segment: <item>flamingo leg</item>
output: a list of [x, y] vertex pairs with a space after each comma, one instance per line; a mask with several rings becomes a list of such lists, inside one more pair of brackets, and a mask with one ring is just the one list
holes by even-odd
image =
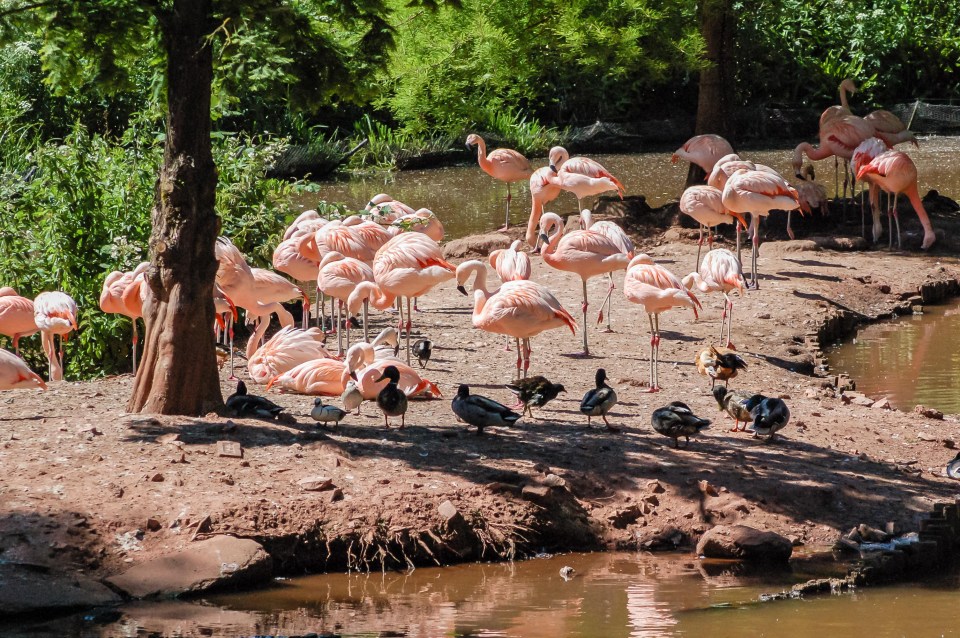
[[[519, 337], [515, 339], [517, 356], [516, 365], [516, 378], [519, 379], [521, 378], [522, 363], [522, 358], [520, 341]], [[523, 403], [518, 400], [518, 404], [514, 407], [519, 407]]]
[[406, 298], [407, 312], [406, 337], [406, 348], [407, 364], [410, 365], [411, 360], [410, 337], [412, 327], [411, 314], [411, 299], [409, 296]]
[[900, 232], [898, 213], [898, 199], [899, 193], [895, 193], [894, 196], [892, 212], [894, 221], [896, 226], [898, 245], [898, 249], [902, 248]]
[[[348, 310], [346, 313], [346, 346], [348, 350], [350, 346], [351, 337], [350, 333], [351, 329], [351, 316]], [[342, 306], [344, 302], [341, 301]]]
[[588, 307], [587, 290], [587, 281], [584, 277], [582, 280], [582, 287], [583, 299], [582, 303], [583, 327], [583, 352], [585, 355], [589, 355], [589, 350], [587, 338], [587, 311]]
[[137, 368], [137, 350], [139, 338], [137, 328], [137, 319], [132, 317], [132, 326], [133, 330], [132, 343], [133, 369], [133, 373], [136, 374]]
[[509, 228], [510, 204], [512, 198], [510, 182], [506, 182], [507, 188], [506, 206], [505, 219], [505, 223], [503, 227], [498, 230], [504, 231]]
[[523, 340], [524, 364], [523, 375], [526, 379], [528, 370], [530, 366], [530, 355], [532, 351], [529, 338]]
[[232, 313], [229, 313], [227, 320], [227, 330], [229, 341], [230, 365], [230, 373], [229, 380], [235, 380], [236, 378], [235, 374], [234, 355], [234, 328], [233, 330], [234, 319]]
[[342, 301], [336, 299], [336, 316], [337, 336], [338, 340], [337, 347], [337, 352], [338, 356], [343, 355], [343, 345], [342, 340], [343, 334], [341, 329], [342, 313]]
[[659, 351], [660, 345], [659, 322], [659, 314], [654, 314], [655, 338], [655, 348], [654, 371], [654, 382], [655, 380], [654, 392], [660, 391], [659, 380]]
[[368, 311], [369, 301], [365, 299], [363, 303], [363, 321], [364, 341], [369, 344], [368, 319]]
[[795, 239], [795, 235], [792, 229], [791, 225], [792, 213], [792, 209], [787, 211], [788, 216], [787, 221], [787, 232], [788, 236], [791, 240]]
[[696, 260], [695, 270], [699, 271], [700, 256], [703, 240], [704, 229], [704, 225], [700, 224], [698, 244], [698, 250]]
[[728, 304], [726, 300], [725, 300], [721, 317], [721, 327], [719, 339], [719, 343], [723, 343], [724, 334], [724, 330], [726, 325], [727, 312]]
[[839, 161], [838, 157], [834, 154], [835, 174], [835, 199], [839, 193]]
[[736, 238], [736, 243], [737, 259], [742, 265], [741, 254], [741, 231], [739, 223], [735, 222]]
[[734, 305], [732, 300], [728, 300], [727, 323], [727, 337], [726, 348], [735, 348], [731, 338], [732, 332], [732, 317], [733, 305]]
[[655, 364], [655, 352], [656, 334], [654, 324], [654, 315], [648, 312], [648, 319], [650, 327], [650, 354], [649, 361], [650, 365], [649, 372], [649, 380], [647, 392], [652, 393], [657, 391], [654, 368]]
[[612, 292], [616, 289], [612, 272], [608, 272], [609, 285], [607, 294], [601, 306], [601, 308], [597, 322], [598, 324], [603, 321], [604, 313], [604, 306], [607, 310], [607, 320], [605, 329], [602, 331], [605, 333], [612, 333], [614, 332], [611, 326], [612, 304]]

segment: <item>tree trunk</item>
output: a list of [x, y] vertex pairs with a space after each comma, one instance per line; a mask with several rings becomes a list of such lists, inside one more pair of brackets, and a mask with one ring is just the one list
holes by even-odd
[[128, 408], [132, 412], [201, 415], [222, 405], [212, 332], [214, 323], [213, 286], [217, 266], [214, 247], [220, 224], [215, 212], [216, 168], [212, 157], [210, 133], [210, 110], [213, 54], [207, 37], [210, 31], [211, 0], [174, 0], [172, 10], [162, 19], [167, 61], [167, 121], [164, 159], [155, 190], [150, 243], [151, 266], [145, 274], [150, 293], [143, 307], [146, 326], [145, 348]]
[[[695, 127], [695, 134], [713, 133], [724, 137], [735, 147], [735, 127], [733, 119], [733, 105], [735, 93], [735, 62], [734, 39], [736, 23], [731, 0], [702, 0], [699, 9], [700, 30], [705, 42], [708, 66], [700, 72], [697, 116]], [[691, 174], [697, 172], [697, 180], [691, 183], [700, 183], [704, 181], [703, 171], [691, 163]], [[692, 182], [688, 174], [688, 185]]]

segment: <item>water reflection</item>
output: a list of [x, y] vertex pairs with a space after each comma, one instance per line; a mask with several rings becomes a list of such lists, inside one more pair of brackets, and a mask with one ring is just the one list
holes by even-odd
[[[412, 206], [430, 208], [440, 217], [450, 238], [491, 231], [502, 225], [505, 191], [503, 184], [489, 177], [475, 163], [464, 166], [360, 176], [351, 179], [321, 183], [319, 193], [300, 197], [298, 204], [312, 208], [318, 199], [341, 202], [361, 209], [375, 193], [386, 192]], [[682, 164], [672, 165], [669, 152], [613, 155], [592, 155], [624, 183], [628, 195], [645, 195], [649, 204], [655, 207], [680, 197], [688, 168]], [[921, 138], [919, 149], [907, 148], [918, 169], [920, 194], [932, 188], [955, 198], [960, 196], [960, 174], [953, 160], [960, 149], [960, 138], [948, 137]], [[745, 150], [740, 154], [745, 158], [772, 166], [787, 177], [793, 175], [789, 166], [793, 145], [775, 149]], [[524, 223], [529, 215], [530, 199], [526, 184], [516, 183], [510, 212], [512, 223]], [[816, 163], [817, 181], [827, 187], [828, 194], [833, 194], [834, 178], [833, 162], [829, 159]], [[565, 192], [547, 208], [560, 213], [576, 212], [576, 198]], [[530, 161], [535, 168], [546, 164], [546, 158], [535, 158]], [[587, 198], [584, 203], [590, 207], [597, 198]]]
[[871, 396], [887, 396], [896, 408], [910, 411], [917, 403], [949, 413], [960, 412], [960, 334], [960, 303], [941, 306], [927, 306], [922, 315], [913, 315], [868, 326], [858, 332], [856, 338], [828, 351], [827, 360], [832, 371], [847, 373], [857, 382], [857, 390]]

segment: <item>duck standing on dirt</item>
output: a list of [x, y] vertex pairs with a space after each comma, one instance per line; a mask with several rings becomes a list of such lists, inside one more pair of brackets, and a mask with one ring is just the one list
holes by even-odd
[[421, 339], [416, 341], [411, 348], [413, 355], [417, 358], [421, 368], [425, 368], [432, 355], [432, 349], [433, 345], [431, 340], [426, 339]]
[[348, 412], [356, 409], [358, 416], [360, 413], [360, 407], [364, 400], [363, 396], [358, 387], [357, 382], [353, 379], [349, 379], [341, 396], [341, 400], [344, 408]]
[[374, 381], [378, 382], [388, 378], [388, 384], [377, 394], [376, 403], [384, 414], [385, 426], [389, 429], [389, 417], [401, 417], [400, 429], [405, 428], [405, 414], [408, 404], [406, 394], [398, 386], [401, 374], [396, 366], [390, 365], [384, 369], [381, 376]]
[[769, 443], [778, 431], [786, 426], [790, 417], [790, 412], [784, 401], [778, 398], [769, 398], [759, 394], [749, 398], [744, 405], [750, 412], [754, 423], [749, 427], [754, 433], [754, 437], [766, 435]]
[[451, 407], [457, 419], [477, 427], [477, 435], [482, 435], [484, 427], [491, 426], [510, 426], [520, 419], [521, 415], [493, 400], [483, 396], [470, 394], [469, 386], [465, 384], [460, 384], [457, 395], [452, 401]]
[[753, 396], [734, 391], [731, 391], [724, 387], [717, 387], [713, 389], [713, 395], [717, 402], [720, 409], [726, 411], [735, 421], [735, 427], [730, 431], [741, 431], [739, 424], [742, 420], [745, 429], [746, 423], [752, 421], [753, 417], [745, 404]]
[[676, 401], [654, 411], [651, 418], [651, 423], [654, 430], [659, 433], [674, 439], [674, 447], [679, 448], [678, 440], [680, 436], [685, 436], [687, 448], [689, 444], [690, 436], [698, 434], [702, 430], [708, 428], [712, 421], [696, 417], [685, 403]]
[[711, 378], [711, 388], [713, 389], [717, 380], [724, 381], [725, 388], [728, 384], [729, 379], [736, 377], [739, 370], [748, 368], [746, 363], [733, 349], [712, 346], [699, 352], [696, 362], [699, 373]]
[[338, 426], [340, 421], [347, 416], [348, 412], [332, 405], [324, 405], [322, 397], [316, 397], [314, 401], [314, 406], [311, 412], [311, 417], [316, 421], [324, 423], [334, 422], [335, 426]]
[[231, 410], [239, 417], [250, 417], [274, 419], [280, 415], [284, 408], [261, 396], [248, 394], [246, 384], [239, 379], [236, 392], [226, 399], [225, 406]]
[[516, 380], [505, 386], [518, 397], [518, 403], [515, 407], [523, 406], [523, 414], [528, 414], [532, 417], [532, 407], [541, 407], [558, 396], [559, 392], [566, 392], [563, 384], [554, 384], [540, 374], [535, 376]]
[[595, 376], [595, 387], [585, 394], [580, 405], [580, 412], [588, 416], [588, 427], [591, 427], [591, 418], [600, 415], [609, 431], [619, 431], [611, 426], [607, 420], [606, 415], [618, 401], [615, 390], [606, 383], [607, 376], [604, 368], [599, 368]]

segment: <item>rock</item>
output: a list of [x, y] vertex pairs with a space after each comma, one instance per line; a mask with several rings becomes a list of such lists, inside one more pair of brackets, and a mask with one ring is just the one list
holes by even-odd
[[0, 617], [11, 615], [68, 610], [113, 605], [121, 602], [120, 596], [102, 584], [86, 577], [75, 573], [68, 574], [52, 571], [42, 566], [0, 562]]
[[891, 410], [892, 406], [887, 398], [882, 398], [872, 403], [871, 407], [875, 409], [880, 409]]
[[326, 491], [335, 489], [332, 478], [323, 476], [312, 476], [299, 480], [298, 484], [303, 491]]
[[166, 479], [162, 473], [156, 473], [150, 477], [150, 481], [153, 482], [162, 482]]
[[652, 529], [646, 528], [637, 533], [637, 543], [639, 547], [648, 550], [653, 551], [676, 550], [686, 539], [684, 532], [671, 526], [664, 529], [656, 528]]
[[265, 582], [272, 577], [272, 559], [260, 544], [250, 539], [241, 539], [228, 536], [217, 536], [194, 544], [175, 554], [160, 557], [135, 566], [121, 574], [107, 579], [108, 583], [135, 598], [174, 597], [187, 593], [246, 586]]
[[146, 526], [149, 531], [156, 531], [160, 530], [162, 526], [161, 522], [158, 519], [150, 517], [146, 522]]
[[715, 487], [710, 484], [707, 480], [698, 480], [698, 488], [700, 492], [706, 495], [715, 497], [719, 495], [719, 493]]
[[790, 540], [773, 532], [759, 530], [743, 525], [726, 526], [722, 525], [708, 530], [701, 538], [697, 545], [696, 554], [711, 558], [732, 558], [752, 561], [773, 562], [783, 562], [788, 560], [792, 553], [792, 544]]
[[627, 508], [619, 510], [607, 518], [613, 526], [618, 529], [624, 529], [628, 526], [636, 522], [642, 515], [642, 508], [636, 505], [633, 505]]
[[565, 480], [557, 475], [550, 472], [543, 480], [543, 484], [549, 487], [563, 487], [565, 484]]
[[513, 240], [508, 234], [490, 233], [482, 235], [471, 236], [453, 240], [447, 243], [443, 248], [444, 259], [476, 257], [484, 257], [494, 250], [508, 248]]
[[884, 531], [873, 528], [865, 524], [860, 524], [857, 529], [860, 537], [866, 542], [879, 543], [884, 543], [890, 540], [891, 536]]
[[217, 441], [217, 456], [221, 457], [238, 458], [242, 458], [243, 452], [241, 444], [236, 441]]
[[917, 438], [922, 441], [929, 442], [935, 442], [938, 440], [937, 437], [923, 432], [917, 432]]
[[851, 402], [852, 404], [864, 407], [873, 407], [875, 401], [867, 397], [861, 395], [853, 397]]
[[340, 501], [344, 499], [344, 494], [341, 488], [336, 488], [330, 492], [329, 501], [331, 503]]
[[438, 512], [445, 523], [450, 524], [461, 518], [462, 518], [457, 508], [450, 500], [446, 500], [438, 506]]
[[649, 492], [656, 494], [665, 492], [665, 489], [659, 481], [655, 480], [648, 482], [646, 487]]
[[917, 404], [914, 409], [914, 412], [924, 417], [932, 419], [942, 420], [944, 417], [944, 413], [934, 408], [928, 408], [922, 405]]
[[566, 581], [567, 581], [573, 578], [575, 574], [575, 569], [569, 566], [565, 566], [560, 569], [560, 576]]
[[531, 485], [529, 484], [524, 486], [521, 491], [521, 496], [527, 500], [536, 501], [543, 501], [548, 499], [550, 494], [550, 488], [542, 485]]

